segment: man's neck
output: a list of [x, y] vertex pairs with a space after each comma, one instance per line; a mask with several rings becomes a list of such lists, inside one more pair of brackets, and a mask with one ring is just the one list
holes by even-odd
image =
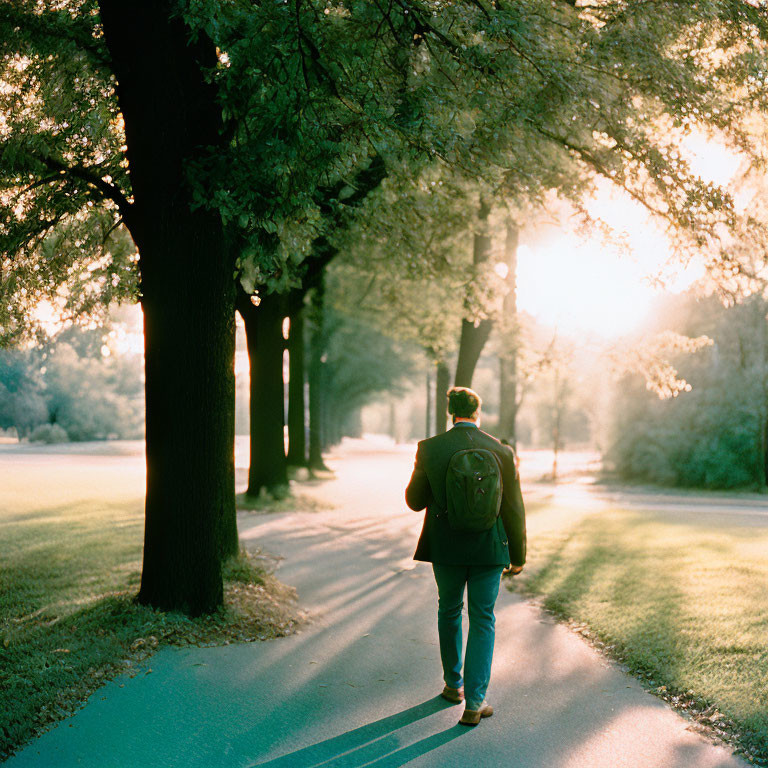
[[471, 425], [478, 426], [477, 421], [469, 418], [459, 417], [455, 417], [453, 420], [454, 425], [458, 424], [462, 424], [462, 423]]

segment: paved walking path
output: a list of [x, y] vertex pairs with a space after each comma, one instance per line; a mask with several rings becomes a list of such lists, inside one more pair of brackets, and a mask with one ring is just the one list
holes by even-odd
[[279, 578], [298, 588], [301, 602], [315, 619], [297, 635], [269, 642], [201, 649], [163, 649], [149, 661], [153, 673], [113, 681], [95, 693], [83, 709], [7, 762], [8, 768], [118, 768], [198, 768], [408, 766], [448, 768], [732, 768], [748, 765], [686, 729], [687, 722], [590, 648], [580, 638], [505, 589], [497, 605], [497, 643], [489, 697], [498, 712], [473, 730], [456, 724], [461, 710], [435, 697], [442, 685], [436, 634], [436, 593], [430, 567], [410, 560], [422, 517], [406, 509], [402, 493], [412, 465], [412, 451], [351, 441], [333, 462], [337, 479], [312, 487], [309, 492], [338, 505], [334, 511], [241, 517], [242, 538], [283, 557]]

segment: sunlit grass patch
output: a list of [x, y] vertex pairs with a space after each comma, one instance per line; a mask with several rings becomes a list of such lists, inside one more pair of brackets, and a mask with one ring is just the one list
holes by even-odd
[[544, 508], [530, 516], [528, 567], [514, 582], [518, 589], [541, 597], [544, 607], [569, 620], [660, 695], [687, 711], [760, 764], [768, 764], [768, 529], [756, 527], [715, 527], [677, 523], [653, 513], [610, 510], [586, 515], [564, 516], [561, 510]]
[[279, 583], [269, 572], [269, 561], [247, 553], [225, 565], [225, 606], [213, 615], [192, 620], [180, 614], [156, 611], [133, 602], [139, 587], [143, 533], [143, 466], [129, 459], [99, 457], [95, 464], [83, 458], [26, 457], [6, 463], [0, 496], [0, 672], [0, 760], [51, 724], [77, 709], [94, 689], [120, 672], [135, 673], [140, 662], [162, 645], [217, 644], [265, 639], [293, 632], [297, 622], [293, 590]]

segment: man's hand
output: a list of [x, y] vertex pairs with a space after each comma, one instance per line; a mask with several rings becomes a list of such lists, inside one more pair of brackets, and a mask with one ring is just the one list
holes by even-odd
[[521, 573], [524, 566], [509, 565], [502, 571], [502, 575], [510, 575], [515, 576]]

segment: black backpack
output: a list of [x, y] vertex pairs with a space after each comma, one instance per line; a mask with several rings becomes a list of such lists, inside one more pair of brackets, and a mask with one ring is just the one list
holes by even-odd
[[457, 451], [450, 459], [446, 475], [446, 492], [448, 521], [451, 528], [459, 532], [480, 532], [492, 528], [499, 515], [502, 497], [502, 479], [499, 459], [493, 451], [480, 448], [470, 448]]

